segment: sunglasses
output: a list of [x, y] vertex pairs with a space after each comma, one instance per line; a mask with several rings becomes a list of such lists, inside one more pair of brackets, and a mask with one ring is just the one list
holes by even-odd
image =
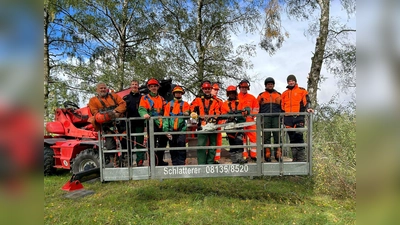
[[211, 90], [211, 88], [203, 88], [203, 90]]

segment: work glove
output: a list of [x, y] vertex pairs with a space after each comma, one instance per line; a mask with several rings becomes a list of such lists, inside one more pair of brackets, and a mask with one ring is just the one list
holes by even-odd
[[216, 119], [213, 117], [209, 118], [208, 117], [207, 123], [216, 123]]
[[190, 115], [191, 118], [195, 120], [199, 119], [198, 118], [198, 114], [196, 112], [192, 112]]

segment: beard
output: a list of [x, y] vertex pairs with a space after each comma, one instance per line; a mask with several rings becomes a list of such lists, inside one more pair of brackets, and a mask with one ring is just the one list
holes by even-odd
[[108, 93], [106, 92], [100, 92], [99, 95], [100, 97], [104, 97], [107, 96]]

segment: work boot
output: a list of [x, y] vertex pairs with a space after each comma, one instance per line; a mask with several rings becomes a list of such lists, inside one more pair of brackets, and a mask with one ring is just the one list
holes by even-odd
[[159, 160], [158, 166], [167, 166], [170, 165], [166, 162], [162, 160], [160, 162]]
[[266, 148], [265, 151], [265, 161], [267, 162], [271, 162], [271, 149], [270, 148]]
[[236, 152], [232, 152], [231, 151], [230, 156], [232, 163], [233, 164], [237, 163], [237, 159]]
[[298, 148], [297, 151], [297, 156], [296, 158], [298, 162], [306, 162], [307, 160], [305, 152], [305, 149], [303, 148]]
[[275, 159], [278, 161], [282, 160], [282, 153], [281, 148], [277, 148], [275, 152]]
[[245, 157], [244, 159], [242, 152], [238, 152], [234, 155], [236, 155], [236, 161], [237, 163], [242, 164], [247, 163], [247, 161]]
[[292, 161], [295, 162], [297, 161], [297, 152], [298, 152], [296, 147], [292, 147], [291, 149], [292, 153]]

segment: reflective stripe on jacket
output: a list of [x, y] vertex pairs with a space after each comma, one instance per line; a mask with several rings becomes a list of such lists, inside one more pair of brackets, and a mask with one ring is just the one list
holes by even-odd
[[[170, 101], [165, 107], [164, 116], [182, 116], [185, 111], [189, 114], [190, 108], [189, 104], [186, 101], [173, 99], [175, 100]], [[163, 125], [163, 130], [164, 132], [171, 131], [186, 131], [187, 128], [186, 123], [184, 118], [177, 118], [172, 117], [170, 118], [164, 118]]]
[[[142, 118], [145, 114], [148, 114], [153, 117], [154, 116], [163, 116], [164, 114], [164, 108], [166, 104], [166, 102], [163, 97], [159, 95], [155, 96], [154, 97], [149, 94], [142, 96], [139, 106], [139, 113]], [[162, 120], [161, 118], [158, 120], [154, 120], [156, 125], [160, 128], [162, 128]]]

